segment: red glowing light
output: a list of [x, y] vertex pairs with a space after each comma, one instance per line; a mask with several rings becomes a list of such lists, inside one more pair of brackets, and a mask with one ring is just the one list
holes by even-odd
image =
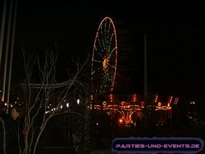
[[114, 94], [109, 94], [109, 100], [110, 102], [114, 102]]
[[141, 103], [141, 106], [144, 106], [145, 104], [145, 102], [143, 100]]
[[93, 101], [93, 95], [91, 93], [90, 97], [90, 100]]
[[168, 101], [169, 104], [171, 104], [173, 99], [173, 96], [169, 96]]
[[132, 102], [137, 102], [137, 94], [133, 94], [132, 97]]
[[120, 103], [122, 106], [126, 104], [126, 103], [127, 102], [123, 101]]
[[154, 100], [155, 103], [158, 102], [158, 98], [159, 96], [160, 95], [156, 94]]

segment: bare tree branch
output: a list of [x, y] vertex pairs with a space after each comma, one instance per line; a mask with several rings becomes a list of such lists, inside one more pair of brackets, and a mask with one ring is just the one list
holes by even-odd
[[[25, 119], [24, 124], [26, 132], [25, 135], [25, 146], [23, 150], [24, 154], [36, 153], [36, 149], [38, 145], [41, 136], [50, 119], [56, 116], [64, 114], [72, 114], [80, 117], [84, 119], [84, 114], [82, 113], [76, 112], [77, 107], [72, 103], [74, 96], [85, 88], [83, 84], [80, 80], [80, 74], [87, 63], [89, 59], [87, 58], [81, 66], [79, 60], [74, 63], [76, 67], [76, 71], [71, 75], [70, 73], [69, 80], [59, 83], [56, 80], [56, 68], [58, 52], [59, 51], [55, 52], [48, 49], [45, 53], [45, 58], [42, 65], [40, 57], [35, 57], [33, 52], [27, 57], [26, 52], [23, 48], [22, 50], [24, 59], [24, 63], [26, 76], [25, 82], [21, 83], [22, 88], [24, 89], [25, 103]], [[37, 82], [36, 79], [36, 73], [33, 68], [37, 65], [39, 77]], [[73, 107], [68, 107], [68, 102]], [[67, 107], [62, 110], [62, 106]]]

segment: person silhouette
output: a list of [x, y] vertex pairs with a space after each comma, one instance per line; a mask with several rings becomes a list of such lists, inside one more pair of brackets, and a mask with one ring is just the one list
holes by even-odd
[[15, 148], [13, 149], [18, 149], [19, 153], [21, 153], [21, 151], [24, 145], [23, 142], [24, 144], [24, 126], [23, 111], [21, 107], [17, 106], [13, 107], [12, 106], [11, 112], [11, 116], [13, 119], [14, 122], [15, 136], [16, 134], [15, 139], [15, 143], [16, 141]]
[[6, 110], [5, 110], [6, 108], [2, 102], [0, 102], [0, 153], [2, 154], [6, 153], [7, 154], [14, 154], [13, 147], [15, 147], [15, 141], [14, 143], [15, 133], [15, 125], [11, 117], [7, 114], [6, 115]]

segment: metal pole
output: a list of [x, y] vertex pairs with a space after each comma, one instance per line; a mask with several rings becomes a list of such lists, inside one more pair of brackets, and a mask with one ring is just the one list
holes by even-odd
[[[148, 102], [147, 99], [147, 36], [145, 33], [144, 38], [144, 103], [145, 103], [143, 111], [144, 117], [144, 126], [146, 130], [149, 128], [149, 111], [147, 111]], [[148, 131], [149, 133], [149, 130]]]
[[146, 104], [147, 102], [146, 103], [147, 100], [147, 36], [145, 33], [144, 38], [144, 100]]

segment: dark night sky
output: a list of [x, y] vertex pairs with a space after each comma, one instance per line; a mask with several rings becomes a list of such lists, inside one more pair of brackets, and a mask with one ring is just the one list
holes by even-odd
[[[24, 41], [24, 47], [28, 50], [34, 49], [41, 52], [46, 48], [51, 48], [56, 41], [63, 57], [78, 56], [82, 58], [86, 56], [88, 52], [91, 53], [95, 35], [98, 26], [100, 22], [105, 16], [109, 16], [115, 19], [122, 19], [129, 25], [130, 41], [132, 52], [129, 56], [129, 61], [131, 68], [131, 73], [126, 76], [131, 79], [132, 84], [131, 89], [137, 92], [143, 91], [143, 72], [144, 34], [147, 34], [148, 87], [150, 92], [159, 93], [163, 95], [175, 95], [189, 98], [203, 102], [205, 99], [204, 93], [205, 89], [205, 10], [202, 4], [193, 3], [175, 3], [172, 1], [157, 1], [153, 2], [138, 0], [135, 4], [127, 2], [114, 2], [106, 1], [90, 2], [86, 1], [82, 2], [77, 1], [47, 0], [19, 0], [16, 34], [16, 47], [15, 60], [20, 52], [21, 42]], [[68, 60], [64, 59], [60, 62], [68, 65]], [[17, 64], [13, 68], [18, 70]]]

